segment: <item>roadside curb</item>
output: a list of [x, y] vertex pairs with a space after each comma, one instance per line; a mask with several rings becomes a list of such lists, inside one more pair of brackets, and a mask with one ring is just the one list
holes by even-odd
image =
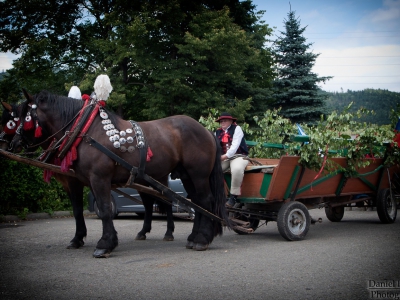
[[[72, 217], [73, 217], [73, 213], [70, 211], [56, 211], [52, 213], [54, 214], [44, 213], [33, 213], [27, 214], [25, 218], [20, 218], [19, 216], [15, 215], [10, 215], [0, 216], [0, 222], [10, 222], [29, 221], [43, 219], [61, 218]], [[94, 215], [96, 213], [85, 210], [84, 209], [83, 215], [84, 213], [84, 216]]]

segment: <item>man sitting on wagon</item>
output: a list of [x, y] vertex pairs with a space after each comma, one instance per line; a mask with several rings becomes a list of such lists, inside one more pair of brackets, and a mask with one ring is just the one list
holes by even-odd
[[242, 129], [236, 123], [237, 118], [232, 117], [232, 115], [224, 111], [216, 121], [219, 122], [221, 127], [216, 130], [216, 136], [220, 142], [223, 155], [221, 156], [222, 166], [222, 170], [225, 171], [230, 168], [232, 178], [231, 182], [230, 195], [226, 203], [226, 207], [233, 207], [236, 201], [237, 196], [241, 194], [241, 186], [243, 181], [244, 171], [249, 161], [244, 159], [248, 154], [248, 150]]

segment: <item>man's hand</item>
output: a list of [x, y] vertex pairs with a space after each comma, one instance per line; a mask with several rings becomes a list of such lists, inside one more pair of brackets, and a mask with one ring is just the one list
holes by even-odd
[[228, 159], [227, 155], [225, 154], [221, 156], [221, 161], [224, 161]]

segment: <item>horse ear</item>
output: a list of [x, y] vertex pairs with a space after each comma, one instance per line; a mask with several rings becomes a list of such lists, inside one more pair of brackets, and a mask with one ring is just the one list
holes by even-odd
[[29, 103], [33, 102], [33, 98], [23, 87], [22, 89], [23, 93], [28, 102]]
[[12, 112], [12, 106], [9, 104], [3, 101], [1, 102], [3, 107], [10, 112]]

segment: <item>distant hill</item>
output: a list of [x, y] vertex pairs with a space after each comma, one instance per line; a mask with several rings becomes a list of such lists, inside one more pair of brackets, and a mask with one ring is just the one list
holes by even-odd
[[364, 121], [380, 125], [390, 124], [390, 113], [391, 109], [396, 109], [396, 107], [400, 107], [400, 93], [388, 91], [389, 90], [373, 89], [367, 89], [360, 91], [353, 91], [329, 93], [329, 97], [326, 103], [329, 111], [335, 111], [341, 112], [353, 101], [351, 112], [355, 112], [362, 107], [368, 110], [372, 110], [377, 114], [367, 116], [361, 121]]

